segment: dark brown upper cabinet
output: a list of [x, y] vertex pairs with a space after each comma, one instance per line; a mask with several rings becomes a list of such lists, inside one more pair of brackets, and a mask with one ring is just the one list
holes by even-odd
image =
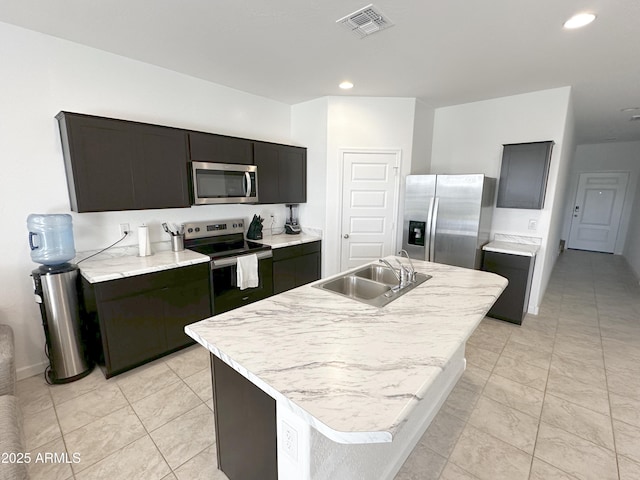
[[186, 132], [172, 128], [61, 111], [56, 117], [59, 122], [71, 209], [77, 212], [90, 212], [189, 207]]
[[552, 141], [525, 143], [504, 145], [497, 201], [496, 207], [500, 208], [543, 209], [553, 143]]
[[258, 195], [260, 204], [273, 204], [277, 203], [292, 204], [306, 203], [306, 166], [307, 152], [306, 148], [285, 145], [260, 142], [254, 142], [254, 163], [258, 168]]
[[253, 141], [246, 139], [199, 132], [189, 132], [188, 136], [189, 140], [189, 156], [191, 161], [198, 161], [218, 163], [243, 164], [253, 164]]

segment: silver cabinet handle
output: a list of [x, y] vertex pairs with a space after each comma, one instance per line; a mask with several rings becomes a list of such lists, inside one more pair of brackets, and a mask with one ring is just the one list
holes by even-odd
[[349, 234], [345, 234], [344, 233], [343, 238], [348, 239], [349, 238]]

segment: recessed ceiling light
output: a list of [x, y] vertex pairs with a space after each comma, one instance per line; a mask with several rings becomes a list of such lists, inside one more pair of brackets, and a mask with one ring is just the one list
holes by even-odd
[[640, 110], [640, 107], [630, 107], [628, 108], [623, 108], [619, 110], [622, 112], [630, 112]]
[[582, 27], [587, 25], [594, 21], [597, 15], [590, 13], [581, 13], [575, 15], [565, 22], [563, 26], [568, 29], [574, 29]]
[[344, 81], [340, 83], [339, 86], [341, 89], [346, 90], [353, 88], [354, 84], [352, 82], [348, 81]]

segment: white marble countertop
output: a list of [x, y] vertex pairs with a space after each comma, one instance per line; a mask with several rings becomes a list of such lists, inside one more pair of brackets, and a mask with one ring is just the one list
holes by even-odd
[[[184, 250], [180, 252], [174, 252], [170, 250], [160, 250], [149, 256], [140, 257], [135, 254], [138, 246], [131, 248], [115, 249], [111, 252], [107, 251], [95, 257], [82, 262], [79, 266], [82, 276], [91, 283], [96, 283], [155, 272], [180, 267], [202, 263], [209, 262], [210, 257], [188, 250]], [[159, 248], [154, 244], [155, 249]]]
[[295, 245], [322, 240], [321, 236], [303, 231], [300, 234], [294, 235], [284, 233], [271, 235], [263, 232], [263, 239], [259, 240], [251, 240], [251, 241], [262, 244], [271, 246], [272, 249], [280, 248]]
[[535, 257], [540, 247], [539, 245], [531, 244], [526, 244], [503, 241], [493, 241], [483, 246], [483, 250], [488, 251], [515, 255]]
[[383, 308], [377, 308], [307, 285], [187, 326], [185, 332], [241, 374], [330, 439], [342, 443], [370, 443], [389, 442], [440, 373], [447, 369], [449, 360], [466, 341], [506, 286], [507, 280], [491, 273], [414, 260], [417, 271], [430, 274], [432, 278]]

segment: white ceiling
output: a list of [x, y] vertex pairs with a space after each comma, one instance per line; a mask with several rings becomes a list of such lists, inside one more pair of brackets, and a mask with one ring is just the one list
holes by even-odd
[[[0, 20], [283, 102], [293, 104], [328, 95], [416, 97], [436, 107], [445, 106], [570, 85], [573, 89], [578, 143], [640, 140], [640, 121], [628, 121], [633, 112], [620, 112], [623, 108], [640, 107], [640, 42], [637, 38], [640, 7], [638, 0], [427, 0], [375, 0], [374, 4], [396, 25], [362, 40], [334, 22], [369, 3], [365, 0], [33, 0], [0, 0]], [[592, 11], [599, 16], [591, 26], [571, 31], [562, 29], [562, 23], [574, 13]], [[339, 81], [348, 78], [357, 86], [347, 94], [337, 88]]]

